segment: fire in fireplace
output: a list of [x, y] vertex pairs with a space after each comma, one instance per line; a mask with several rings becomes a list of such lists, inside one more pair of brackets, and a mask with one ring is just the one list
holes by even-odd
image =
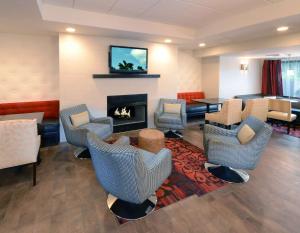
[[122, 119], [128, 119], [133, 118], [135, 114], [134, 113], [135, 111], [134, 107], [130, 106], [127, 106], [123, 107], [118, 107], [113, 110], [113, 118]]

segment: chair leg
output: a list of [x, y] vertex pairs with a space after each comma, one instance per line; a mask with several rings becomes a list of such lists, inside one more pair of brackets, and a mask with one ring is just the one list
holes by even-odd
[[36, 163], [33, 163], [33, 177], [32, 175], [33, 181], [33, 186], [37, 185], [36, 184]]
[[289, 121], [288, 123], [287, 134], [290, 134], [290, 126], [291, 126]]

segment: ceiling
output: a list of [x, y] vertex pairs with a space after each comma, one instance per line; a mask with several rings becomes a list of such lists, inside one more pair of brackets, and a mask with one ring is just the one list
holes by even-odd
[[43, 0], [44, 3], [88, 11], [91, 11], [99, 13], [103, 13], [136, 18], [153, 21], [195, 28], [199, 28], [207, 24], [207, 22], [211, 22], [216, 21], [233, 14], [242, 13], [242, 12], [279, 2], [284, 0]]
[[300, 0], [294, 0], [25, 0], [10, 0], [8, 1], [0, 1], [0, 32], [9, 32], [39, 34], [56, 34], [64, 31], [67, 26], [75, 26], [78, 34], [109, 36], [163, 43], [165, 38], [171, 38], [173, 43], [185, 48], [199, 49], [198, 44], [204, 41], [210, 47], [267, 37], [277, 36], [276, 27], [283, 25], [290, 25], [289, 33], [295, 33], [300, 31]]

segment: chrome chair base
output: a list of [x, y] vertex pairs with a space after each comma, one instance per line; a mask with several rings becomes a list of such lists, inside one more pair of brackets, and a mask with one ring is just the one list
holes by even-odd
[[155, 194], [154, 194], [141, 204], [136, 204], [124, 201], [120, 199], [119, 199], [111, 194], [109, 194], [107, 200], [107, 204], [109, 209], [118, 217], [122, 219], [129, 220], [136, 220], [144, 217], [151, 213], [155, 209], [157, 202], [157, 198]]
[[91, 156], [88, 149], [86, 148], [81, 147], [77, 148], [74, 152], [74, 156], [79, 159], [90, 159], [91, 157]]
[[250, 177], [244, 170], [236, 169], [224, 166], [217, 165], [209, 163], [205, 163], [205, 168], [212, 174], [222, 180], [231, 183], [246, 183], [250, 178]]

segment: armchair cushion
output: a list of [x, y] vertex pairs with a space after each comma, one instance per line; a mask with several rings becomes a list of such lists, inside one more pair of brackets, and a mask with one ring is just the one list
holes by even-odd
[[74, 127], [78, 127], [82, 125], [86, 124], [90, 122], [89, 117], [89, 115], [87, 111], [86, 111], [76, 114], [71, 115], [70, 117], [72, 124]]
[[274, 111], [270, 111], [270, 113], [269, 111], [267, 115], [268, 117], [269, 118], [270, 118], [278, 120], [287, 121], [291, 121], [295, 120], [297, 116], [295, 114], [291, 114], [290, 120], [289, 118], [289, 114], [284, 112]]
[[90, 132], [92, 132], [96, 134], [96, 135], [102, 139], [104, 139], [110, 135], [111, 133], [111, 128], [109, 124], [93, 123], [87, 123], [89, 124], [85, 124], [78, 127], [80, 129], [86, 129]]
[[254, 136], [255, 136], [255, 132], [246, 124], [239, 130], [237, 137], [241, 144], [246, 144], [251, 141]]
[[181, 118], [179, 114], [169, 113], [162, 113], [160, 117], [159, 118], [159, 122], [162, 123], [180, 124], [182, 123], [181, 120]]
[[164, 111], [165, 113], [169, 113], [180, 114], [181, 110], [181, 104], [173, 104], [165, 103], [164, 106]]

